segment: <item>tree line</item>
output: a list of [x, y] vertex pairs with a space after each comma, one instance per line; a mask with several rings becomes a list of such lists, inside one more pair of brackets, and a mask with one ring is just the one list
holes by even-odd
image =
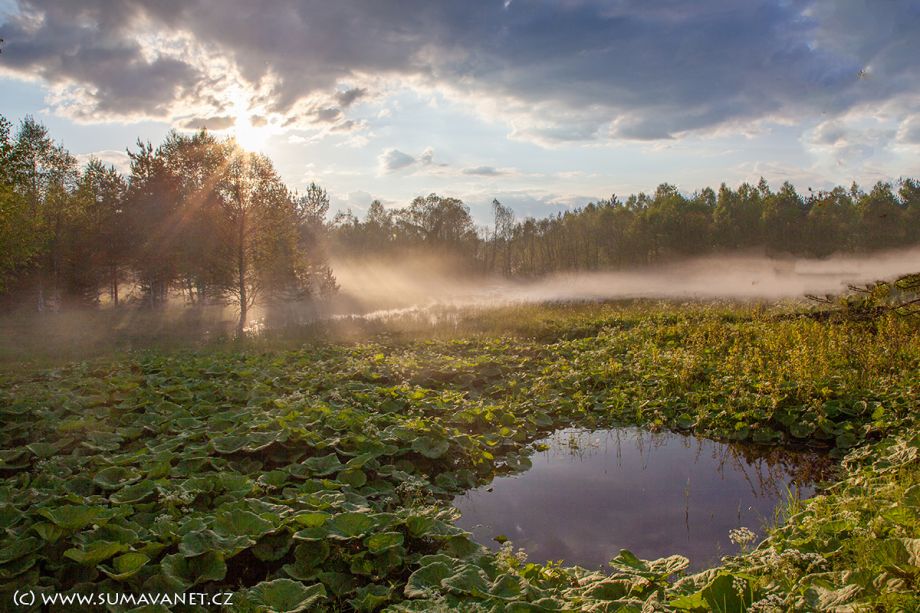
[[562, 271], [586, 271], [621, 268], [722, 252], [757, 250], [770, 254], [816, 257], [920, 245], [920, 181], [902, 179], [895, 185], [880, 181], [868, 192], [855, 185], [801, 195], [788, 181], [774, 192], [763, 178], [755, 185], [744, 183], [734, 190], [724, 184], [716, 191], [709, 187], [687, 196], [672, 185], [662, 183], [653, 194], [638, 193], [622, 200], [615, 196], [540, 219], [529, 217], [519, 220], [513, 211], [496, 200], [492, 202], [493, 224], [477, 229], [467, 207], [457, 199], [433, 195], [417, 198], [405, 208], [387, 209], [378, 200], [372, 203], [363, 220], [348, 211], [336, 216], [331, 227], [332, 248], [340, 254], [379, 255], [413, 249], [448, 255], [464, 263], [469, 269], [508, 276], [533, 276]]
[[0, 288], [7, 303], [30, 301], [38, 311], [74, 305], [97, 305], [105, 299], [116, 307], [128, 296], [132, 302], [149, 307], [161, 306], [172, 296], [181, 296], [190, 304], [233, 304], [239, 309], [239, 326], [245, 325], [248, 312], [257, 301], [306, 299], [335, 290], [336, 282], [317, 244], [330, 203], [326, 192], [314, 184], [303, 194], [287, 189], [267, 157], [243, 150], [233, 139], [221, 140], [204, 130], [189, 136], [172, 131], [158, 147], [138, 141], [136, 150], [130, 152], [130, 173], [126, 177], [94, 158], [80, 168], [75, 157], [50, 137], [45, 127], [28, 117], [14, 131], [9, 121], [0, 116]]
[[403, 208], [388, 208], [376, 200], [361, 219], [347, 210], [327, 220], [330, 204], [327, 192], [314, 183], [302, 194], [286, 187], [267, 157], [243, 150], [233, 139], [219, 139], [205, 130], [192, 134], [170, 133], [158, 147], [138, 140], [127, 177], [94, 158], [83, 166], [36, 121], [27, 117], [15, 128], [0, 115], [0, 304], [26, 304], [39, 311], [75, 305], [122, 304], [157, 307], [178, 296], [191, 305], [234, 304], [244, 325], [250, 308], [257, 302], [310, 300], [337, 290], [329, 257], [374, 258], [431, 254], [450, 259], [471, 273], [526, 277], [556, 272], [619, 268], [728, 251], [758, 249], [767, 253], [819, 257], [839, 252], [865, 252], [920, 244], [920, 181], [877, 182], [868, 192], [855, 185], [801, 195], [787, 182], [774, 192], [765, 181], [686, 194], [665, 183], [652, 194], [639, 193], [622, 200], [615, 196], [540, 219], [519, 219], [509, 207], [493, 200], [491, 224], [477, 227], [468, 207], [459, 199], [434, 194], [417, 198]]

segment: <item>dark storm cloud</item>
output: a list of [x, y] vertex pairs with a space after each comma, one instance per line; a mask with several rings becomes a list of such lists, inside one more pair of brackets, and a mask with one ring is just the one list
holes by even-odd
[[338, 92], [336, 93], [335, 97], [340, 106], [344, 108], [351, 106], [355, 101], [367, 94], [367, 89], [365, 88], [354, 87], [347, 90]]
[[630, 0], [506, 3], [502, 1], [357, 0], [350, 2], [280, 0], [267, 7], [243, 0], [131, 1], [73, 0], [58, 3], [21, 0], [21, 13], [0, 28], [7, 45], [2, 61], [7, 67], [55, 81], [68, 79], [91, 86], [99, 109], [113, 113], [157, 110], [174, 99], [203, 94], [193, 88], [203, 77], [192, 64], [172, 58], [145, 59], [135, 35], [136, 27], [184, 31], [234, 62], [253, 85], [271, 79], [270, 110], [288, 114], [306, 95], [327, 94], [340, 114], [365, 93], [360, 81], [364, 77], [408, 77], [434, 87], [448, 87], [471, 99], [492, 100], [512, 114], [516, 133], [549, 141], [572, 141], [605, 138], [652, 140], [775, 115], [787, 118], [841, 114], [855, 106], [914, 96], [920, 91], [920, 7], [909, 0], [874, 2], [851, 0], [654, 2]]
[[13, 16], [0, 27], [0, 38], [6, 39], [7, 47], [1, 60], [2, 67], [31, 76], [38, 76], [52, 83], [71, 82], [86, 89], [96, 112], [122, 115], [137, 113], [163, 113], [175, 99], [192, 95], [207, 80], [198, 70], [183, 61], [166, 57], [146, 58], [139, 43], [128, 34], [128, 29], [137, 17], [137, 10], [128, 3], [97, 1], [68, 2], [20, 2], [20, 14]]

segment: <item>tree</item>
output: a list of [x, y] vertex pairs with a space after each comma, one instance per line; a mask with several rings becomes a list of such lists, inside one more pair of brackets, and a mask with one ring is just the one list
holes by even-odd
[[50, 298], [56, 304], [60, 303], [59, 282], [63, 261], [63, 240], [68, 213], [69, 199], [77, 179], [76, 160], [62, 146], [53, 142], [44, 126], [28, 116], [21, 121], [8, 156], [9, 169], [4, 174], [11, 175], [13, 188], [25, 201], [32, 226], [26, 230], [37, 242], [33, 269], [37, 294], [37, 310], [44, 311], [47, 305], [46, 288], [50, 288]]
[[0, 115], [0, 293], [16, 272], [29, 264], [38, 251], [37, 230], [26, 199], [23, 194], [16, 190], [14, 166], [14, 143], [11, 139], [11, 123]]
[[177, 275], [178, 265], [179, 225], [182, 218], [178, 180], [168, 172], [162, 149], [155, 149], [150, 143], [138, 142], [137, 152], [128, 152], [131, 162], [131, 169], [127, 197], [130, 232], [136, 237], [130, 259], [143, 296], [142, 303], [150, 307], [165, 306], [171, 285]]
[[286, 292], [302, 292], [304, 283], [303, 261], [298, 257], [298, 240], [296, 223], [298, 212], [290, 193], [279, 178], [270, 160], [265, 156], [247, 152], [230, 142], [226, 170], [218, 184], [220, 196], [221, 216], [218, 222], [224, 246], [230, 256], [224, 260], [231, 264], [233, 274], [225, 278], [222, 290], [233, 299], [239, 309], [238, 330], [241, 334], [246, 325], [249, 311], [260, 296], [277, 295]]
[[100, 287], [105, 286], [112, 304], [119, 306], [119, 283], [127, 264], [133, 238], [129, 226], [125, 221], [125, 213], [127, 184], [112, 166], [107, 166], [94, 157], [87, 164], [79, 180], [75, 197], [78, 204], [79, 218], [75, 224], [77, 232], [72, 240], [77, 252], [71, 256], [73, 270], [78, 271], [75, 276], [83, 281], [78, 286], [95, 301]]
[[494, 219], [494, 228], [492, 236], [492, 244], [490, 270], [494, 270], [498, 251], [503, 252], [502, 267], [501, 271], [505, 276], [510, 276], [512, 271], [512, 241], [515, 229], [515, 215], [511, 209], [502, 205], [497, 199], [493, 199], [492, 208]]
[[904, 231], [903, 218], [904, 209], [894, 193], [890, 183], [879, 181], [868, 194], [862, 194], [857, 205], [859, 211], [861, 230], [861, 246], [866, 249], [878, 249], [889, 248], [902, 244]]

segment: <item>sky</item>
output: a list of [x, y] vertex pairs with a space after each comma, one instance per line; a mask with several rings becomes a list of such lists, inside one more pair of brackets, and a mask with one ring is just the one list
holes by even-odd
[[464, 199], [478, 222], [487, 223], [493, 197], [512, 207], [519, 216], [543, 216], [615, 194], [622, 197], [668, 182], [688, 194], [704, 187], [766, 179], [775, 187], [788, 180], [802, 191], [920, 176], [920, 0], [702, 0], [688, 3], [678, 0], [273, 0], [0, 0], [0, 114], [15, 122], [31, 114], [82, 161], [95, 156], [123, 170], [138, 139], [159, 143], [169, 130], [211, 129], [270, 156], [289, 187], [301, 190], [313, 180], [329, 190], [335, 210], [350, 209], [360, 217], [374, 198], [394, 207], [431, 192]]

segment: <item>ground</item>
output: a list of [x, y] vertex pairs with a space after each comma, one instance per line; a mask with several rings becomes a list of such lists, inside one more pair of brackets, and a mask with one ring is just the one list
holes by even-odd
[[[0, 488], [0, 590], [53, 594], [232, 592], [234, 611], [357, 610], [609, 611], [620, 610], [909, 610], [916, 608], [920, 561], [920, 432], [916, 424], [920, 379], [920, 326], [916, 320], [891, 314], [861, 321], [813, 317], [803, 306], [637, 302], [615, 304], [522, 306], [441, 314], [439, 321], [341, 322], [298, 332], [270, 333], [245, 342], [103, 355], [79, 362], [10, 368], [0, 378], [0, 470], [5, 478]], [[618, 425], [686, 431], [721, 440], [827, 448], [841, 463], [838, 480], [809, 502], [789, 502], [766, 540], [702, 573], [685, 577], [686, 559], [676, 556], [646, 563], [624, 550], [605, 573], [528, 562], [509, 548], [491, 553], [453, 526], [452, 496], [505, 472], [527, 469], [533, 441], [557, 428]]]

